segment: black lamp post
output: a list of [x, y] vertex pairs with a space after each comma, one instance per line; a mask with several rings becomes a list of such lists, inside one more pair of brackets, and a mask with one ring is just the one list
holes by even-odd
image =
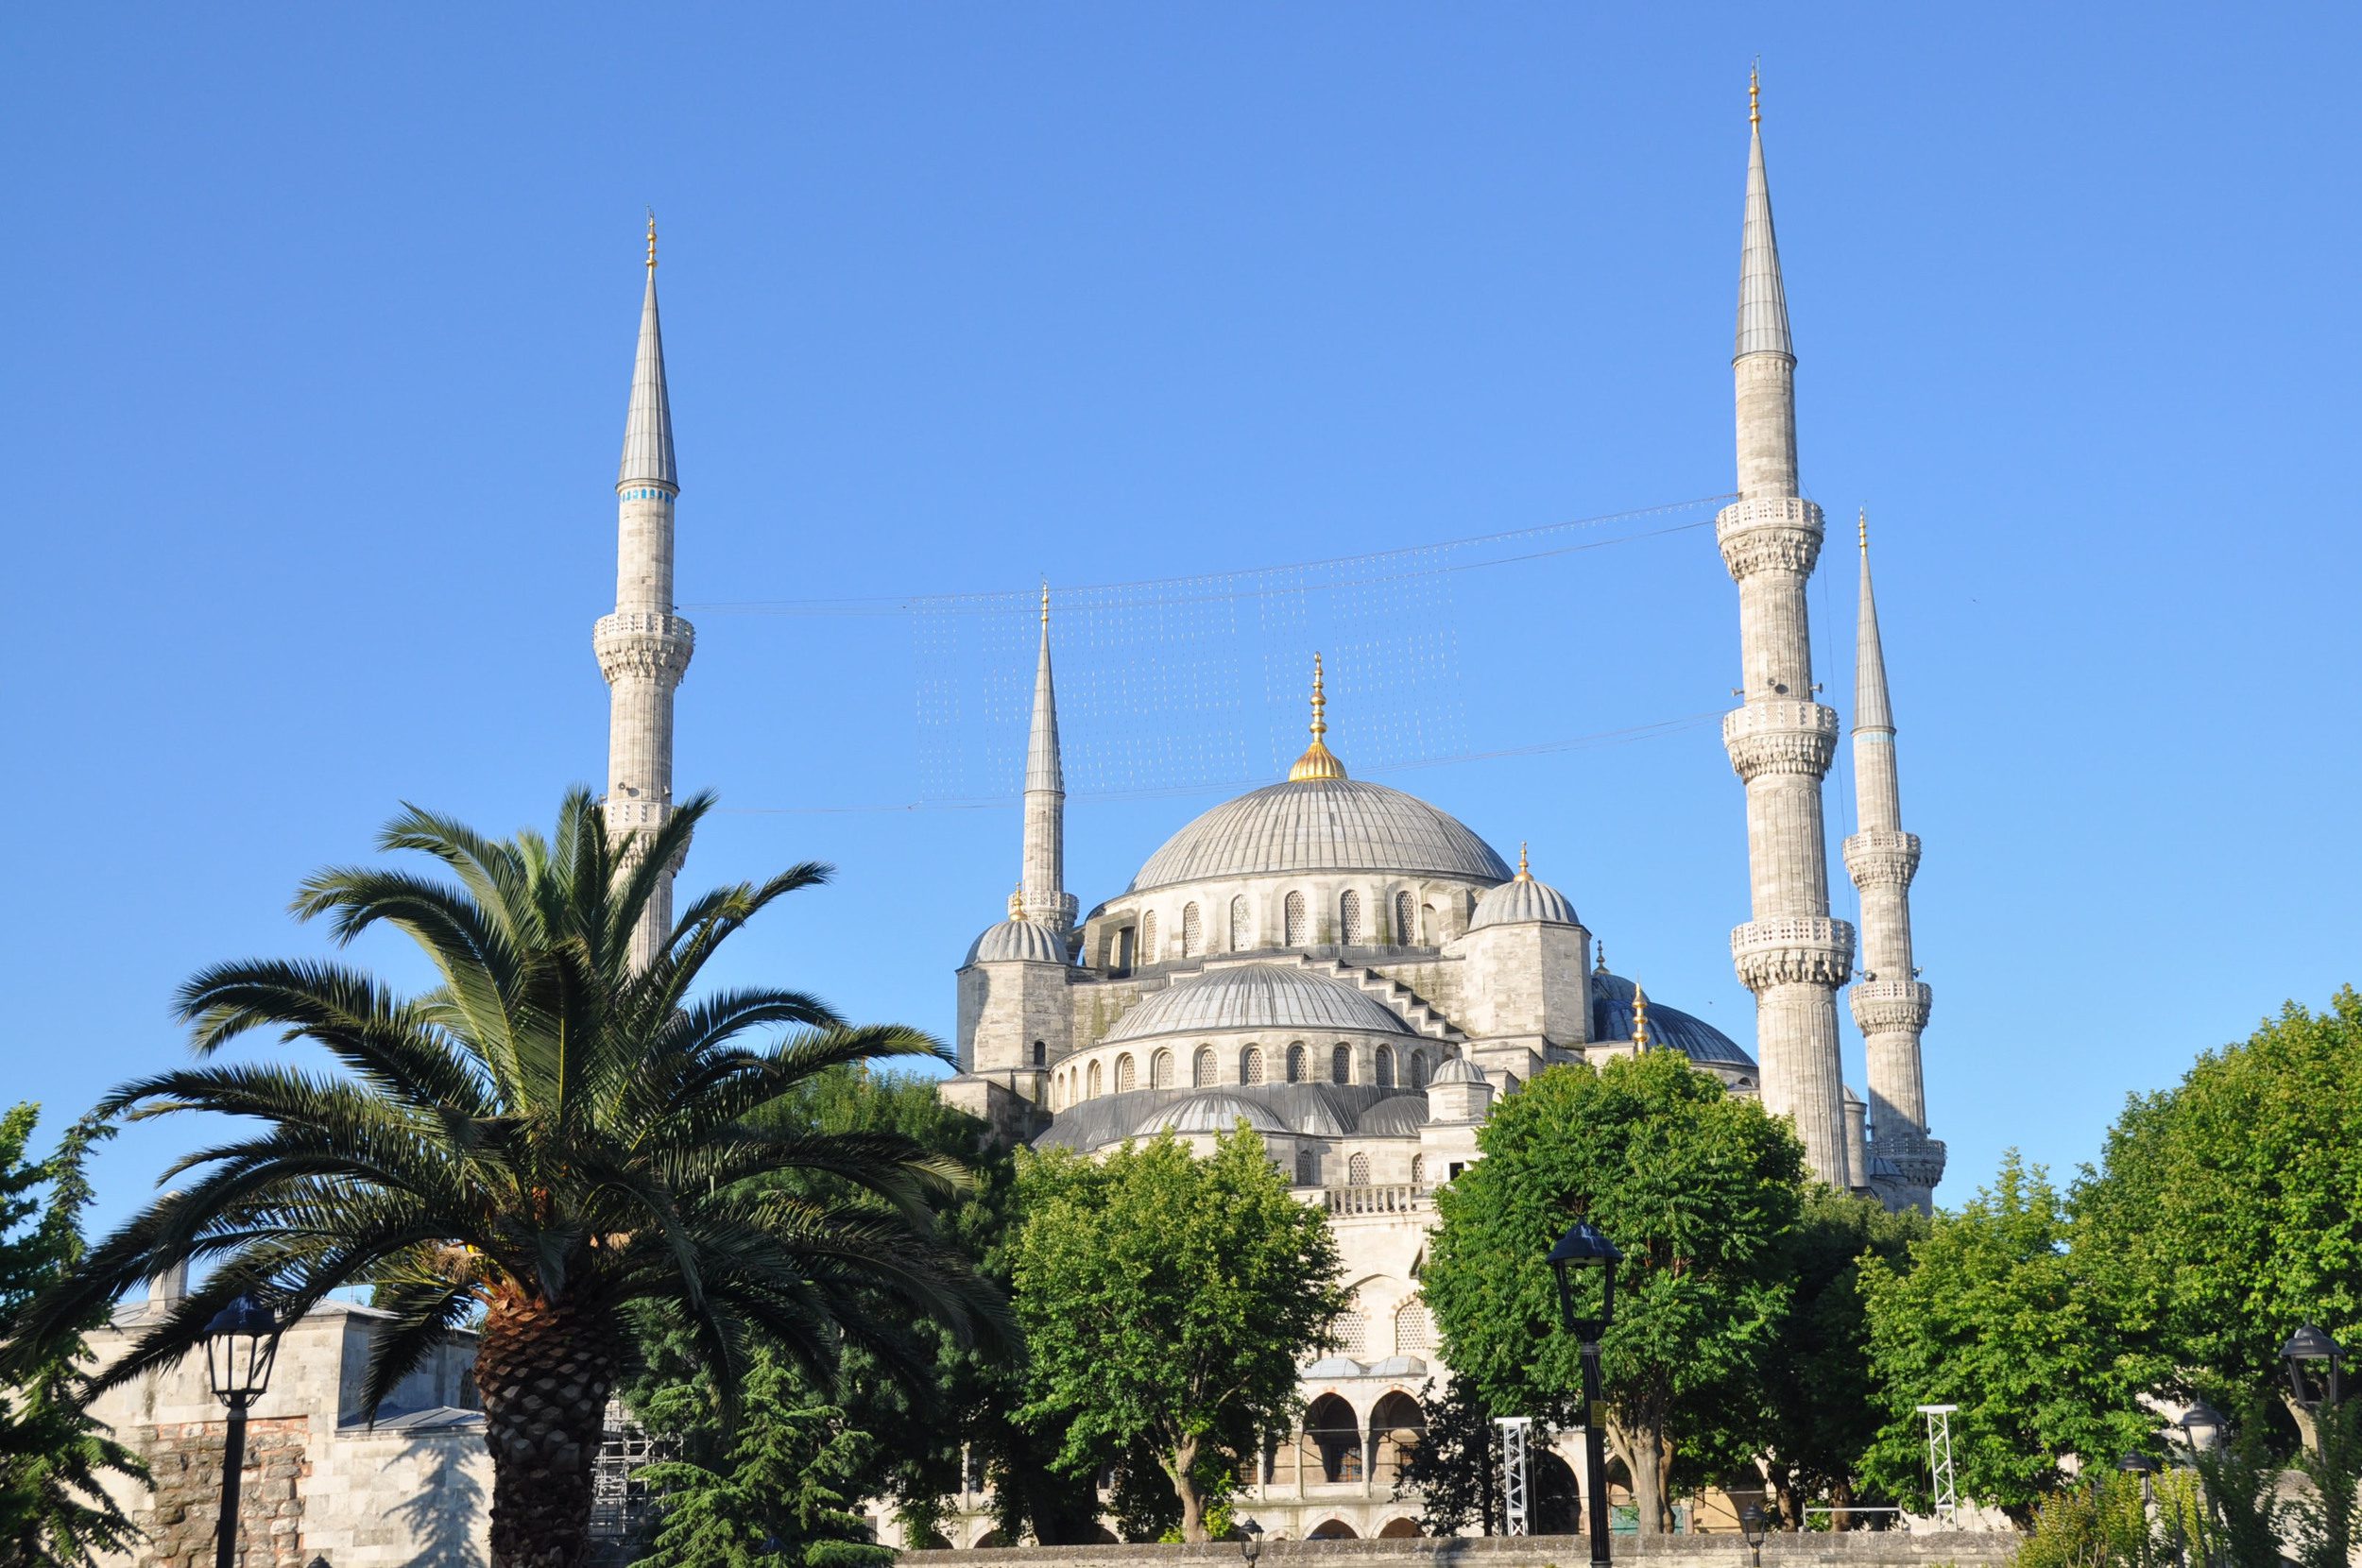
[[2324, 1403], [2335, 1406], [2341, 1399], [2342, 1348], [2318, 1326], [2308, 1324], [2300, 1328], [2284, 1346], [2281, 1356], [2286, 1362], [2295, 1403], [2309, 1414], [2319, 1410]]
[[2129, 1453], [2119, 1457], [2118, 1468], [2121, 1473], [2139, 1475], [2145, 1506], [2153, 1503], [2152, 1476], [2157, 1467], [2148, 1456], [2137, 1453]]
[[1255, 1519], [1249, 1518], [1240, 1523], [1241, 1551], [1245, 1561], [1252, 1568], [1259, 1557], [1263, 1528]]
[[2213, 1450], [2219, 1445], [2228, 1423], [2225, 1416], [2202, 1400], [2192, 1404], [2177, 1423], [2182, 1429], [2193, 1455]]
[[234, 1299], [210, 1321], [203, 1338], [210, 1385], [229, 1412], [224, 1455], [223, 1490], [215, 1559], [216, 1568], [234, 1568], [247, 1416], [249, 1406], [265, 1393], [278, 1346], [280, 1324], [268, 1304], [250, 1291]]
[[1754, 1504], [1749, 1504], [1740, 1512], [1740, 1525], [1743, 1537], [1750, 1549], [1752, 1568], [1760, 1568], [1760, 1550], [1767, 1537], [1766, 1520], [1762, 1508]]
[[[1610, 1568], [1608, 1517], [1605, 1491], [1603, 1445], [1605, 1439], [1600, 1368], [1600, 1339], [1613, 1320], [1617, 1265], [1623, 1259], [1619, 1249], [1586, 1220], [1578, 1220], [1552, 1248], [1548, 1256], [1555, 1276], [1563, 1327], [1578, 1340], [1583, 1385], [1583, 1420], [1587, 1430], [1585, 1500], [1592, 1568]], [[1602, 1279], [1599, 1317], [1577, 1318], [1572, 1276], [1576, 1270], [1598, 1266]]]

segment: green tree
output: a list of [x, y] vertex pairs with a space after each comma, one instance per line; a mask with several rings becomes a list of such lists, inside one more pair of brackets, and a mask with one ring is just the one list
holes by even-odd
[[1802, 1528], [1808, 1500], [1826, 1497], [1841, 1508], [1856, 1499], [1861, 1460], [1883, 1423], [1870, 1373], [1869, 1323], [1860, 1282], [1861, 1261], [1867, 1254], [1892, 1264], [1905, 1260], [1909, 1244], [1928, 1235], [1928, 1219], [1915, 1210], [1893, 1213], [1874, 1200], [1815, 1186], [1806, 1197], [1799, 1222], [1782, 1246], [1780, 1269], [1792, 1285], [1789, 1307], [1760, 1383], [1760, 1430], [1773, 1490], [1788, 1528]]
[[1396, 1498], [1414, 1497], [1421, 1505], [1421, 1525], [1427, 1535], [1448, 1538], [1474, 1525], [1481, 1535], [1494, 1535], [1498, 1508], [1497, 1491], [1499, 1462], [1496, 1429], [1480, 1392], [1469, 1380], [1454, 1372], [1439, 1391], [1431, 1380], [1422, 1389], [1420, 1404], [1427, 1420], [1424, 1431], [1405, 1461]]
[[2362, 996], [2348, 985], [2320, 1014], [2291, 1003], [2246, 1041], [2202, 1057], [2173, 1089], [2133, 1098], [2109, 1135], [2099, 1168], [2085, 1173], [2075, 1193], [2080, 1252], [2110, 1289], [2129, 1325], [2152, 1338], [2192, 1382], [2228, 1408], [2280, 1388], [2279, 1348], [2297, 1325], [2316, 1321], [2345, 1344], [2362, 1341]]
[[[113, 1384], [186, 1355], [214, 1313], [239, 1291], [264, 1291], [291, 1319], [342, 1285], [376, 1280], [395, 1319], [372, 1357], [363, 1400], [372, 1406], [450, 1328], [481, 1316], [476, 1369], [494, 1471], [493, 1562], [565, 1568], [580, 1559], [604, 1406], [631, 1349], [622, 1323], [635, 1304], [657, 1306], [690, 1328], [723, 1396], [731, 1396], [759, 1338], [824, 1383], [847, 1340], [895, 1355], [902, 1341], [879, 1330], [878, 1299], [960, 1326], [995, 1318], [995, 1297], [927, 1227], [931, 1203], [964, 1180], [959, 1166], [895, 1135], [811, 1133], [765, 1125], [762, 1113], [817, 1073], [854, 1060], [942, 1053], [908, 1029], [847, 1027], [812, 996], [770, 987], [690, 995], [721, 943], [779, 896], [826, 879], [817, 864], [708, 893], [690, 905], [646, 968], [634, 970], [629, 945], [661, 867], [681, 858], [711, 798], [693, 798], [653, 833], [615, 842], [595, 801], [579, 790], [565, 799], [555, 837], [490, 841], [446, 818], [407, 809], [381, 835], [381, 848], [429, 854], [457, 881], [374, 868], [329, 869], [307, 880], [294, 905], [346, 942], [385, 922], [416, 942], [440, 982], [408, 997], [357, 970], [326, 963], [249, 961], [204, 970], [185, 985], [179, 1007], [202, 1063], [125, 1085], [102, 1108], [141, 1117], [206, 1110], [245, 1120], [178, 1167], [198, 1173], [94, 1248], [69, 1283], [28, 1311], [33, 1335], [50, 1346], [132, 1283], [196, 1257], [215, 1265], [202, 1286], [104, 1374]], [[258, 1028], [317, 1045], [342, 1072], [210, 1060]], [[893, 1210], [803, 1202], [754, 1180], [789, 1167], [827, 1172], [888, 1201]]]
[[1491, 1408], [1566, 1421], [1582, 1383], [1575, 1340], [1564, 1333], [1547, 1251], [1577, 1218], [1588, 1218], [1623, 1250], [1615, 1322], [1604, 1338], [1602, 1362], [1609, 1443], [1632, 1474], [1643, 1530], [1665, 1528], [1677, 1461], [1700, 1477], [1749, 1452], [1754, 1435], [1732, 1420], [1733, 1389], [1756, 1384], [1789, 1308], [1780, 1250], [1798, 1216], [1804, 1179], [1803, 1151], [1793, 1133], [1751, 1099], [1736, 1099], [1677, 1052], [1652, 1051], [1605, 1065], [1550, 1067], [1496, 1106], [1478, 1137], [1484, 1157], [1441, 1190], [1423, 1290], [1443, 1334], [1444, 1359], [1477, 1385]]
[[26, 1154], [39, 1107], [21, 1103], [0, 1117], [0, 1559], [11, 1563], [77, 1565], [130, 1549], [140, 1533], [104, 1488], [111, 1475], [145, 1486], [148, 1474], [139, 1459], [87, 1413], [87, 1386], [79, 1368], [85, 1333], [105, 1323], [110, 1304], [104, 1301], [37, 1347], [15, 1339], [15, 1326], [31, 1299], [65, 1279], [84, 1254], [80, 1219], [92, 1196], [83, 1168], [91, 1145], [113, 1134], [111, 1126], [89, 1118], [70, 1128], [50, 1158], [36, 1162]]
[[2147, 1444], [2156, 1425], [2137, 1397], [2161, 1384], [2169, 1369], [2126, 1330], [2073, 1248], [2065, 1204], [2041, 1167], [2027, 1167], [2011, 1150], [1994, 1181], [1955, 1214], [1937, 1215], [1926, 1238], [1910, 1244], [1908, 1268], [1873, 1255], [1863, 1266], [1874, 1376], [1882, 1423], [1862, 1467], [1874, 1485], [1922, 1508], [1929, 1503], [1922, 1403], [1956, 1403], [1951, 1431], [1961, 1494], [2004, 1508], [2024, 1525], [2042, 1497], [2067, 1486], [2060, 1461], [2068, 1453], [2100, 1464]]
[[1346, 1306], [1340, 1262], [1325, 1214], [1294, 1200], [1256, 1133], [1242, 1124], [1200, 1160], [1170, 1134], [1088, 1161], [1059, 1150], [1019, 1158], [1020, 1223], [1014, 1258], [1015, 1304], [1030, 1349], [1030, 1399], [1019, 1419], [1064, 1434], [1055, 1464], [1078, 1478], [1138, 1455], [1152, 1456], [1172, 1488], [1184, 1540], [1207, 1540], [1207, 1507], [1258, 1457], [1260, 1435], [1285, 1429], [1295, 1406], [1296, 1369]]

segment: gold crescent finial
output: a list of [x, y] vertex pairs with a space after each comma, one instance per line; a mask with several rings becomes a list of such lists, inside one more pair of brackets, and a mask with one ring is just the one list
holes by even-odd
[[1326, 701], [1322, 656], [1316, 652], [1311, 699], [1310, 745], [1290, 769], [1290, 782], [1311, 780], [1344, 780], [1347, 775], [1343, 764], [1326, 745], [1323, 738], [1327, 729], [1325, 718]]
[[1759, 59], [1751, 64], [1750, 82], [1750, 125], [1759, 127], [1761, 118], [1759, 105]]
[[657, 265], [657, 243], [658, 237], [656, 222], [651, 206], [647, 211], [646, 246], [646, 266], [652, 271]]
[[1645, 1050], [1650, 1047], [1651, 1039], [1647, 1016], [1647, 998], [1641, 986], [1635, 981], [1632, 1011], [1633, 1018], [1632, 1042], [1638, 1049]]
[[1047, 628], [1050, 618], [1050, 588], [1045, 578], [1040, 586], [1040, 621], [1043, 627]]
[[1867, 520], [1866, 504], [1860, 509], [1857, 524], [1858, 542], [1860, 550], [1866, 554], [1867, 548]]
[[1012, 891], [1007, 903], [1008, 920], [1017, 920], [1022, 918], [1023, 909], [1023, 891], [1021, 886]]
[[1532, 878], [1530, 872], [1529, 848], [1527, 842], [1521, 841], [1517, 874], [1515, 879], [1520, 882], [1531, 882]]

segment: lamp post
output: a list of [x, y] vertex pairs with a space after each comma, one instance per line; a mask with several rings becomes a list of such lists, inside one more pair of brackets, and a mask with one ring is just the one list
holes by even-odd
[[1740, 1525], [1743, 1537], [1750, 1549], [1752, 1568], [1760, 1568], [1760, 1550], [1767, 1537], [1766, 1520], [1762, 1508], [1754, 1504], [1749, 1504], [1740, 1512]]
[[2154, 1461], [2145, 1455], [2136, 1452], [2126, 1454], [2119, 1458], [2118, 1468], [2121, 1473], [2139, 1475], [2143, 1508], [2143, 1538], [2139, 1559], [2144, 1565], [2149, 1561], [2149, 1542], [2147, 1534], [2148, 1514], [2153, 1510], [2154, 1497], [2151, 1478], [2156, 1469]]
[[2192, 1404], [2177, 1423], [2181, 1428], [2193, 1456], [2219, 1447], [2227, 1423], [2226, 1418], [2202, 1399]]
[[1240, 1523], [1241, 1551], [1245, 1562], [1252, 1568], [1259, 1557], [1263, 1528], [1255, 1519], [1249, 1518]]
[[2342, 1348], [2319, 1327], [2308, 1323], [2298, 1330], [2284, 1346], [2281, 1355], [2287, 1365], [2294, 1403], [2309, 1415], [2319, 1410], [2325, 1404], [2335, 1406], [2341, 1399]]
[[[1623, 1261], [1619, 1249], [1586, 1220], [1578, 1220], [1550, 1250], [1548, 1257], [1555, 1277], [1563, 1327], [1577, 1338], [1583, 1372], [1583, 1418], [1587, 1435], [1584, 1493], [1592, 1568], [1610, 1568], [1609, 1535], [1604, 1474], [1602, 1400], [1600, 1366], [1600, 1338], [1613, 1321], [1617, 1265]], [[1600, 1268], [1602, 1282], [1599, 1316], [1595, 1319], [1577, 1319], [1572, 1273], [1594, 1265]]]
[[223, 1489], [215, 1559], [216, 1568], [234, 1568], [248, 1408], [265, 1392], [276, 1355], [281, 1324], [267, 1303], [250, 1291], [234, 1299], [213, 1319], [202, 1336], [211, 1389], [229, 1410], [224, 1454]]

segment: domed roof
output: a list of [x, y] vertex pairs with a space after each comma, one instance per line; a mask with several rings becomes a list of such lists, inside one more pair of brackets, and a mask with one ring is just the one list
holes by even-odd
[[1355, 1132], [1364, 1135], [1416, 1135], [1429, 1120], [1428, 1100], [1422, 1092], [1396, 1094], [1367, 1109], [1360, 1118]]
[[[1648, 1002], [1648, 1024], [1653, 1044], [1681, 1049], [1697, 1063], [1755, 1071], [1754, 1060], [1732, 1039], [1705, 1021], [1652, 998]], [[1617, 1041], [1631, 1038], [1634, 980], [1597, 970], [1591, 975], [1592, 1022], [1591, 1036], [1594, 1041]]]
[[1301, 969], [1264, 964], [1251, 964], [1213, 970], [1177, 981], [1164, 990], [1148, 995], [1119, 1019], [1101, 1043], [1104, 1044], [1165, 1035], [1246, 1030], [1315, 1033], [1342, 1031], [1414, 1034], [1400, 1015], [1362, 991]]
[[1241, 876], [1342, 870], [1438, 875], [1491, 882], [1506, 881], [1513, 872], [1494, 850], [1458, 820], [1408, 793], [1368, 781], [1314, 777], [1270, 785], [1215, 807], [1180, 830], [1149, 859], [1127, 891], [1135, 893], [1182, 883]]
[[1259, 1133], [1285, 1133], [1291, 1130], [1285, 1121], [1266, 1105], [1234, 1094], [1216, 1091], [1193, 1094], [1171, 1105], [1139, 1126], [1142, 1133], [1169, 1130], [1178, 1133], [1226, 1133], [1233, 1131], [1243, 1118]]
[[1429, 1086], [1456, 1083], [1488, 1084], [1489, 1081], [1481, 1069], [1465, 1057], [1454, 1056], [1443, 1061], [1429, 1079]]
[[1521, 844], [1519, 867], [1515, 878], [1490, 890], [1480, 898], [1468, 925], [1471, 930], [1492, 926], [1540, 922], [1568, 925], [1579, 924], [1571, 902], [1557, 890], [1532, 878], [1525, 851]]
[[1046, 926], [1031, 921], [1011, 918], [986, 929], [970, 947], [966, 963], [1018, 961], [1064, 964], [1067, 959], [1056, 933]]

